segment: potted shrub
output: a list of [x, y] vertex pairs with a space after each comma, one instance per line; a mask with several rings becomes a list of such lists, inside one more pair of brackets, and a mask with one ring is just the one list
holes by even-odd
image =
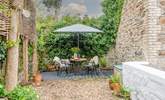
[[73, 58], [76, 59], [79, 57], [77, 55], [80, 50], [78, 47], [74, 47], [69, 50], [74, 54]]
[[7, 93], [3, 85], [0, 84], [0, 100], [7, 100], [6, 95]]
[[120, 90], [119, 96], [123, 98], [125, 99], [123, 100], [131, 100], [130, 97], [130, 89], [126, 88], [127, 87], [122, 86]]
[[112, 89], [113, 90], [115, 94], [119, 93], [121, 88], [120, 81], [120, 76], [116, 74], [116, 75], [111, 76], [109, 81], [110, 89]]

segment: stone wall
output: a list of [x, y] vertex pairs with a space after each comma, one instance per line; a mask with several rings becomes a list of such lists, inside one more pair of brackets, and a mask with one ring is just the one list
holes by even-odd
[[154, 67], [163, 68], [165, 68], [165, 0], [125, 0], [125, 1], [123, 9], [121, 21], [118, 33], [116, 48], [116, 53], [118, 60], [119, 58], [119, 63], [127, 61], [136, 61], [134, 60], [142, 61], [142, 60], [150, 62]]
[[130, 61], [139, 60], [143, 60], [145, 59], [144, 55], [143, 44], [143, 35], [147, 34], [146, 33], [146, 23], [147, 15], [146, 11], [147, 9], [146, 4], [147, 0], [125, 0], [124, 6], [123, 8], [122, 17], [118, 33], [116, 49], [117, 54], [116, 52], [119, 62]]
[[123, 64], [123, 84], [131, 89], [131, 100], [165, 100], [165, 94], [164, 96], [165, 90], [165, 72], [149, 67], [148, 66], [146, 62], [128, 62]]

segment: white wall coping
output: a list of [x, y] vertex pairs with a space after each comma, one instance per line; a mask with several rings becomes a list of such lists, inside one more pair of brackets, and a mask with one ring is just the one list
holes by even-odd
[[165, 79], [165, 71], [158, 70], [158, 69], [147, 66], [148, 65], [150, 64], [147, 62], [124, 62], [123, 65], [123, 67], [126, 66], [134, 67], [135, 69], [144, 71], [145, 72], [158, 77], [164, 79]]

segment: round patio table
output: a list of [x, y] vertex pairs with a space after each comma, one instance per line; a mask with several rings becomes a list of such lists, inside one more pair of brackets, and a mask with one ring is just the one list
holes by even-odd
[[73, 58], [69, 60], [72, 62], [83, 62], [88, 60], [85, 58], [79, 58], [75, 59]]
[[81, 58], [73, 59], [73, 58], [69, 60], [75, 65], [73, 66], [74, 68], [73, 67], [74, 73], [78, 73], [80, 70], [81, 65], [80, 67], [80, 65], [84, 62], [88, 61], [87, 60], [86, 58]]

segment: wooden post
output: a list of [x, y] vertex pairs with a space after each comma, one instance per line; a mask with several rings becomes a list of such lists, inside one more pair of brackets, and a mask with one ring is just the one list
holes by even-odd
[[9, 43], [14, 43], [14, 45], [10, 47], [8, 47], [7, 54], [7, 67], [6, 71], [5, 84], [6, 82], [5, 86], [8, 91], [9, 91], [13, 90], [16, 86], [18, 81], [18, 67], [19, 63], [18, 65], [19, 57], [19, 43], [16, 42], [19, 41], [19, 34], [18, 30], [19, 22], [19, 13], [17, 9], [12, 9], [11, 12], [11, 31], [8, 35], [8, 43], [11, 44]]
[[21, 25], [20, 20], [20, 15], [24, 0], [10, 0], [10, 6], [11, 4], [10, 9], [11, 9], [10, 12], [11, 14], [10, 19], [11, 17], [10, 21], [11, 29], [9, 33], [7, 35], [8, 39], [7, 40], [8, 49], [7, 50], [7, 65], [6, 70], [5, 83], [5, 87], [7, 91], [11, 91], [17, 86], [18, 80], [18, 70], [19, 62], [18, 64], [19, 60], [19, 44], [20, 28], [19, 28]]
[[25, 36], [24, 40], [23, 41], [23, 66], [24, 76], [24, 80], [22, 80], [26, 83], [27, 83], [29, 79], [28, 68], [29, 70], [28, 66], [29, 68], [28, 64], [29, 66], [28, 59], [28, 45], [29, 39]]
[[32, 61], [33, 65], [33, 76], [35, 76], [38, 71], [38, 59], [37, 46], [37, 35], [33, 42], [33, 63]]

